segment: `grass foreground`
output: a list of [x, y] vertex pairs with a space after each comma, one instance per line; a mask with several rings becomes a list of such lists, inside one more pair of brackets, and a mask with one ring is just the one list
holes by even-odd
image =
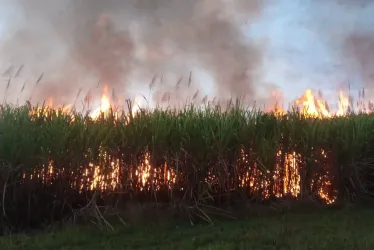
[[374, 209], [362, 208], [349, 208], [351, 209], [333, 210], [317, 213], [300, 213], [266, 216], [217, 223], [216, 225], [202, 225], [192, 226], [185, 224], [173, 224], [159, 226], [137, 227], [118, 227], [113, 231], [101, 231], [97, 228], [77, 227], [67, 228], [53, 232], [30, 235], [15, 235], [0, 238], [0, 249], [27, 249], [31, 250], [54, 249], [101, 249], [196, 249], [206, 250], [231, 249], [317, 249], [321, 250], [348, 249], [374, 249]]

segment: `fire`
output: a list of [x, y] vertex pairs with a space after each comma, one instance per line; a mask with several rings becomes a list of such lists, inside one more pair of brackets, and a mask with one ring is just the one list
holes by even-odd
[[[271, 192], [275, 194], [278, 198], [289, 196], [297, 198], [301, 195], [301, 191], [300, 163], [301, 156], [293, 152], [288, 152], [284, 154], [280, 150], [277, 154], [278, 162], [273, 173], [261, 171], [257, 164], [251, 165], [248, 160], [248, 155], [242, 152], [241, 160], [241, 164], [247, 166], [248, 171], [242, 176], [240, 186], [244, 188], [248, 188], [253, 192], [263, 192], [264, 198], [268, 198]], [[84, 167], [83, 179], [79, 187], [82, 191], [85, 187], [91, 190], [97, 189], [104, 190], [114, 190], [120, 186], [120, 177], [121, 161], [117, 158], [112, 158], [104, 152], [102, 156], [105, 160], [106, 171], [102, 171], [103, 167], [92, 163]], [[178, 175], [165, 163], [162, 167], [152, 165], [149, 152], [145, 152], [143, 156], [143, 160], [136, 166], [133, 174], [131, 174], [131, 179], [137, 180], [139, 191], [148, 190], [151, 186], [157, 190], [163, 185], [167, 185], [170, 190], [178, 177]], [[330, 112], [325, 100], [320, 96], [318, 97], [314, 96], [312, 90], [308, 89], [302, 97], [298, 98], [295, 102], [301, 109], [301, 113], [309, 117], [324, 118], [329, 118], [335, 116], [343, 116], [347, 114], [350, 106], [349, 98], [345, 96], [343, 91], [340, 91], [339, 98], [338, 111], [335, 113]], [[106, 115], [111, 109], [113, 104], [108, 93], [108, 86], [105, 84], [99, 107], [90, 113], [90, 117], [94, 120], [98, 119], [102, 114]], [[321, 176], [318, 181], [319, 188], [318, 193], [319, 197], [329, 204], [335, 202], [335, 197], [325, 191], [331, 183], [327, 176]], [[144, 100], [141, 96], [136, 96], [131, 111], [132, 115], [136, 116], [140, 110], [141, 105]], [[280, 116], [287, 113], [277, 104], [274, 113]], [[52, 176], [56, 174], [53, 167], [53, 161], [48, 166], [48, 174]], [[29, 177], [34, 178], [46, 178], [50, 183], [49, 177], [44, 177], [39, 173], [35, 172]], [[47, 109], [54, 109], [54, 103], [51, 97], [46, 104]], [[277, 183], [271, 191], [269, 185], [272, 178]], [[61, 109], [64, 112], [68, 112], [72, 109], [69, 104]], [[213, 183], [217, 177], [212, 175], [206, 180]], [[39, 113], [42, 109], [37, 109], [35, 114], [41, 115], [45, 115], [48, 113]], [[284, 174], [281, 179], [280, 172]], [[281, 157], [285, 157], [282, 162]], [[279, 164], [284, 161], [284, 165]], [[88, 182], [88, 186], [83, 184]], [[265, 178], [261, 177], [269, 176]]]
[[340, 91], [339, 102], [339, 109], [337, 113], [335, 114], [338, 116], [344, 116], [348, 111], [350, 105], [349, 98], [348, 98], [344, 95], [343, 91]]
[[[320, 97], [316, 97], [311, 89], [307, 89], [305, 93], [299, 98], [295, 100], [296, 106], [299, 107], [302, 114], [308, 117], [323, 118], [329, 118], [335, 116], [343, 116], [347, 114], [349, 110], [351, 104], [349, 98], [345, 96], [343, 91], [339, 91], [339, 97], [338, 110], [336, 113], [330, 112], [328, 107], [327, 102]], [[89, 116], [95, 120], [99, 118], [101, 114], [107, 115], [110, 110], [113, 109], [113, 103], [109, 97], [108, 90], [108, 86], [105, 84], [102, 96], [100, 102], [100, 106], [91, 112]], [[31, 114], [43, 115], [47, 115], [48, 111], [55, 108], [53, 98], [49, 98], [46, 103], [43, 107], [32, 110]], [[141, 109], [142, 104], [143, 100], [142, 96], [137, 95], [134, 100], [131, 112], [134, 117]], [[279, 94], [273, 93], [274, 98], [276, 98], [276, 103], [272, 110], [276, 116], [281, 116], [287, 113], [279, 104]], [[67, 113], [71, 111], [73, 105], [66, 105], [58, 108], [64, 113]], [[117, 112], [114, 113], [117, 115]]]
[[[43, 116], [48, 116], [50, 111], [56, 109], [55, 105], [54, 107], [54, 102], [53, 98], [49, 97], [47, 102], [42, 105], [43, 106], [36, 108], [34, 108], [28, 113], [32, 116], [42, 117]], [[70, 112], [72, 108], [72, 105], [68, 104], [57, 108], [60, 111], [66, 114]], [[57, 116], [60, 113], [56, 113]]]
[[323, 118], [330, 118], [334, 116], [343, 116], [347, 115], [350, 106], [350, 102], [349, 98], [345, 96], [342, 90], [339, 91], [339, 95], [338, 110], [336, 113], [331, 112], [328, 107], [326, 101], [321, 98], [317, 98], [313, 93], [311, 89], [307, 89], [303, 96], [297, 99], [295, 103], [300, 109], [302, 114], [308, 117]]
[[327, 107], [326, 102], [321, 99], [316, 98], [312, 93], [312, 89], [308, 89], [302, 97], [296, 100], [296, 104], [302, 106], [301, 112], [305, 115], [307, 116], [314, 117], [331, 117], [331, 115]]
[[[108, 86], [106, 85], [105, 84], [103, 94], [101, 98], [100, 106], [96, 109], [90, 113], [90, 117], [94, 120], [98, 119], [103, 113], [105, 117], [106, 116], [110, 110], [114, 111], [116, 118], [118, 114], [117, 110], [113, 110], [114, 106], [112, 101], [109, 97], [108, 90]], [[141, 105], [142, 103], [142, 99], [140, 96], [136, 96], [133, 104], [131, 112], [133, 116], [137, 116], [136, 115], [140, 110]]]
[[102, 114], [106, 115], [109, 111], [111, 107], [111, 102], [109, 98], [108, 91], [108, 87], [106, 84], [104, 87], [104, 92], [101, 98], [101, 100], [100, 107], [93, 111], [90, 115], [90, 116], [92, 119], [96, 119]]

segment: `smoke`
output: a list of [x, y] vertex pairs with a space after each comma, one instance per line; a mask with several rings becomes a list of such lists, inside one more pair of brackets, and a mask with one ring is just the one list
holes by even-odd
[[153, 90], [151, 96], [157, 102], [172, 100], [177, 101], [187, 97], [205, 99], [199, 92], [203, 84], [196, 81], [196, 69], [208, 71], [213, 79], [216, 95], [221, 98], [246, 96], [253, 101], [256, 97], [256, 83], [260, 78], [264, 46], [244, 38], [242, 30], [243, 23], [251, 23], [261, 16], [261, 11], [264, 5], [263, 0], [238, 0], [234, 1], [212, 0], [109, 0], [105, 1], [93, 0], [68, 0], [64, 1], [52, 0], [3, 0], [1, 5], [15, 13], [12, 21], [7, 24], [7, 34], [0, 48], [1, 57], [15, 67], [2, 75], [5, 77], [12, 77], [21, 65], [25, 67], [17, 75], [25, 76], [22, 80], [12, 82], [14, 89], [6, 94], [9, 99], [16, 97], [19, 102], [29, 99], [40, 101], [53, 97], [55, 102], [60, 104], [73, 102], [77, 94], [87, 95], [102, 91], [103, 84], [107, 85], [114, 95], [125, 96], [136, 85], [149, 83]]
[[[314, 29], [319, 38], [326, 46], [332, 59], [333, 67], [330, 67], [329, 75], [338, 76], [331, 79], [339, 82], [324, 83], [324, 87], [329, 84], [336, 89], [342, 89], [349, 95], [353, 106], [359, 105], [361, 108], [362, 102], [365, 105], [374, 98], [374, 20], [371, 14], [374, 10], [374, 2], [370, 0], [357, 1], [349, 0], [334, 0], [329, 2], [323, 1], [316, 4], [321, 11], [314, 16], [314, 25], [311, 25]], [[361, 91], [363, 87], [366, 91]]]
[[374, 20], [371, 15], [371, 13], [374, 9], [374, 2], [370, 0], [357, 1], [347, 0], [336, 0], [331, 7], [335, 10], [337, 17], [335, 21], [333, 17], [331, 22], [336, 21], [335, 29], [331, 29], [331, 27], [327, 26], [328, 30], [324, 34], [327, 39], [327, 43], [340, 60], [340, 65], [342, 66], [342, 70], [349, 74], [350, 83], [360, 87], [374, 88]]
[[346, 15], [341, 15], [340, 20], [341, 22], [337, 32], [333, 30], [328, 37], [330, 40], [330, 45], [336, 47], [345, 69], [346, 72], [354, 75], [359, 78], [359, 86], [364, 87], [374, 88], [374, 20], [370, 14], [374, 8], [374, 2], [370, 0], [355, 1], [351, 0], [335, 0], [335, 9], [339, 9]]
[[372, 34], [351, 34], [344, 40], [344, 44], [343, 51], [346, 56], [348, 65], [356, 72], [358, 73], [362, 81], [364, 87], [374, 88], [374, 33]]

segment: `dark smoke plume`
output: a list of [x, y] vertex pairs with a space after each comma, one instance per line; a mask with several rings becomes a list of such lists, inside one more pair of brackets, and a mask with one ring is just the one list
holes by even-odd
[[[204, 83], [191, 82], [190, 73], [194, 74], [194, 69], [198, 68], [207, 70], [215, 80], [216, 92], [221, 98], [246, 96], [255, 99], [256, 95], [256, 82], [259, 78], [262, 60], [262, 45], [258, 45], [244, 39], [240, 28], [244, 23], [253, 21], [260, 16], [263, 5], [262, 0], [239, 0], [233, 1], [211, 0], [95, 0], [15, 0], [3, 1], [17, 13], [17, 17], [8, 29], [11, 33], [3, 44], [1, 54], [10, 64], [18, 66], [25, 65], [22, 74], [31, 79], [36, 79], [44, 72], [43, 79], [36, 87], [34, 82], [28, 79], [24, 99], [31, 98], [40, 101], [52, 97], [58, 102], [71, 102], [81, 87], [83, 93], [102, 90], [102, 84], [107, 84], [110, 90], [120, 95], [127, 92], [139, 81], [149, 84], [155, 77], [153, 98], [160, 102], [167, 91], [170, 97], [179, 100], [188, 96], [194, 97], [197, 91]], [[22, 88], [23, 82], [17, 87]]]

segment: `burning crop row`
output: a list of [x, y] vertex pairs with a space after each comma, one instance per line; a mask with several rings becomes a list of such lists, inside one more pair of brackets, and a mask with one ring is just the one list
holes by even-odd
[[[223, 109], [218, 106], [208, 106], [202, 110], [191, 105], [182, 110], [137, 110], [129, 106], [130, 113], [102, 109], [97, 115], [68, 112], [64, 109], [40, 108], [28, 106], [16, 107], [4, 106], [0, 112], [1, 133], [0, 138], [1, 180], [3, 188], [5, 214], [9, 213], [11, 208], [23, 209], [21, 205], [25, 198], [34, 199], [35, 206], [49, 206], [57, 202], [68, 202], [71, 207], [82, 202], [81, 197], [89, 192], [98, 191], [103, 194], [124, 193], [137, 197], [167, 201], [183, 200], [187, 202], [197, 201], [205, 191], [215, 197], [238, 192], [247, 197], [259, 200], [314, 197], [329, 205], [339, 199], [367, 191], [371, 167], [370, 163], [374, 142], [374, 115], [364, 113], [356, 115], [330, 116], [326, 119], [301, 112], [274, 112], [266, 113], [245, 109], [237, 103]], [[48, 197], [50, 204], [38, 203], [35, 199], [39, 196]]]
[[[297, 110], [305, 116], [307, 117], [322, 118], [341, 117], [351, 113], [372, 113], [374, 110], [372, 101], [365, 98], [365, 89], [360, 89], [358, 93], [358, 98], [356, 102], [350, 94], [348, 90], [348, 95], [342, 90], [338, 91], [338, 102], [334, 111], [330, 107], [327, 101], [322, 97], [322, 93], [320, 90], [317, 95], [311, 89], [307, 89], [303, 95], [290, 103], [290, 108], [293, 110]], [[118, 116], [125, 108], [122, 98], [115, 98], [114, 89], [111, 97], [108, 92], [108, 85], [104, 85], [103, 93], [100, 102], [100, 106], [86, 113], [93, 119], [97, 119], [101, 116], [105, 115], [109, 112], [113, 112]], [[220, 100], [215, 97], [212, 101], [208, 102], [208, 96], [204, 96], [200, 103], [197, 98], [199, 91], [197, 91], [193, 96], [192, 101], [195, 105], [195, 107], [220, 106], [220, 108], [226, 107], [232, 105], [232, 99], [223, 104]], [[43, 104], [43, 108], [34, 109], [32, 112], [42, 115], [41, 110], [47, 114], [49, 110], [57, 109], [61, 112], [66, 113], [71, 113], [75, 106], [71, 104], [55, 107], [53, 98], [49, 98], [47, 102]], [[273, 92], [272, 95], [275, 102], [273, 105], [265, 106], [263, 110], [267, 112], [273, 112], [279, 115], [283, 115], [287, 113], [287, 110], [284, 110], [282, 106], [279, 106], [279, 102], [283, 102], [281, 95], [277, 92]], [[143, 102], [148, 103], [144, 96], [137, 96], [129, 111], [134, 117], [141, 108]], [[86, 108], [90, 108], [91, 100], [92, 96], [88, 93], [83, 102], [83, 110], [80, 112], [84, 113]], [[166, 104], [170, 98], [170, 93], [165, 91], [162, 101], [162, 105]], [[77, 99], [81, 92], [79, 91], [77, 97]]]

